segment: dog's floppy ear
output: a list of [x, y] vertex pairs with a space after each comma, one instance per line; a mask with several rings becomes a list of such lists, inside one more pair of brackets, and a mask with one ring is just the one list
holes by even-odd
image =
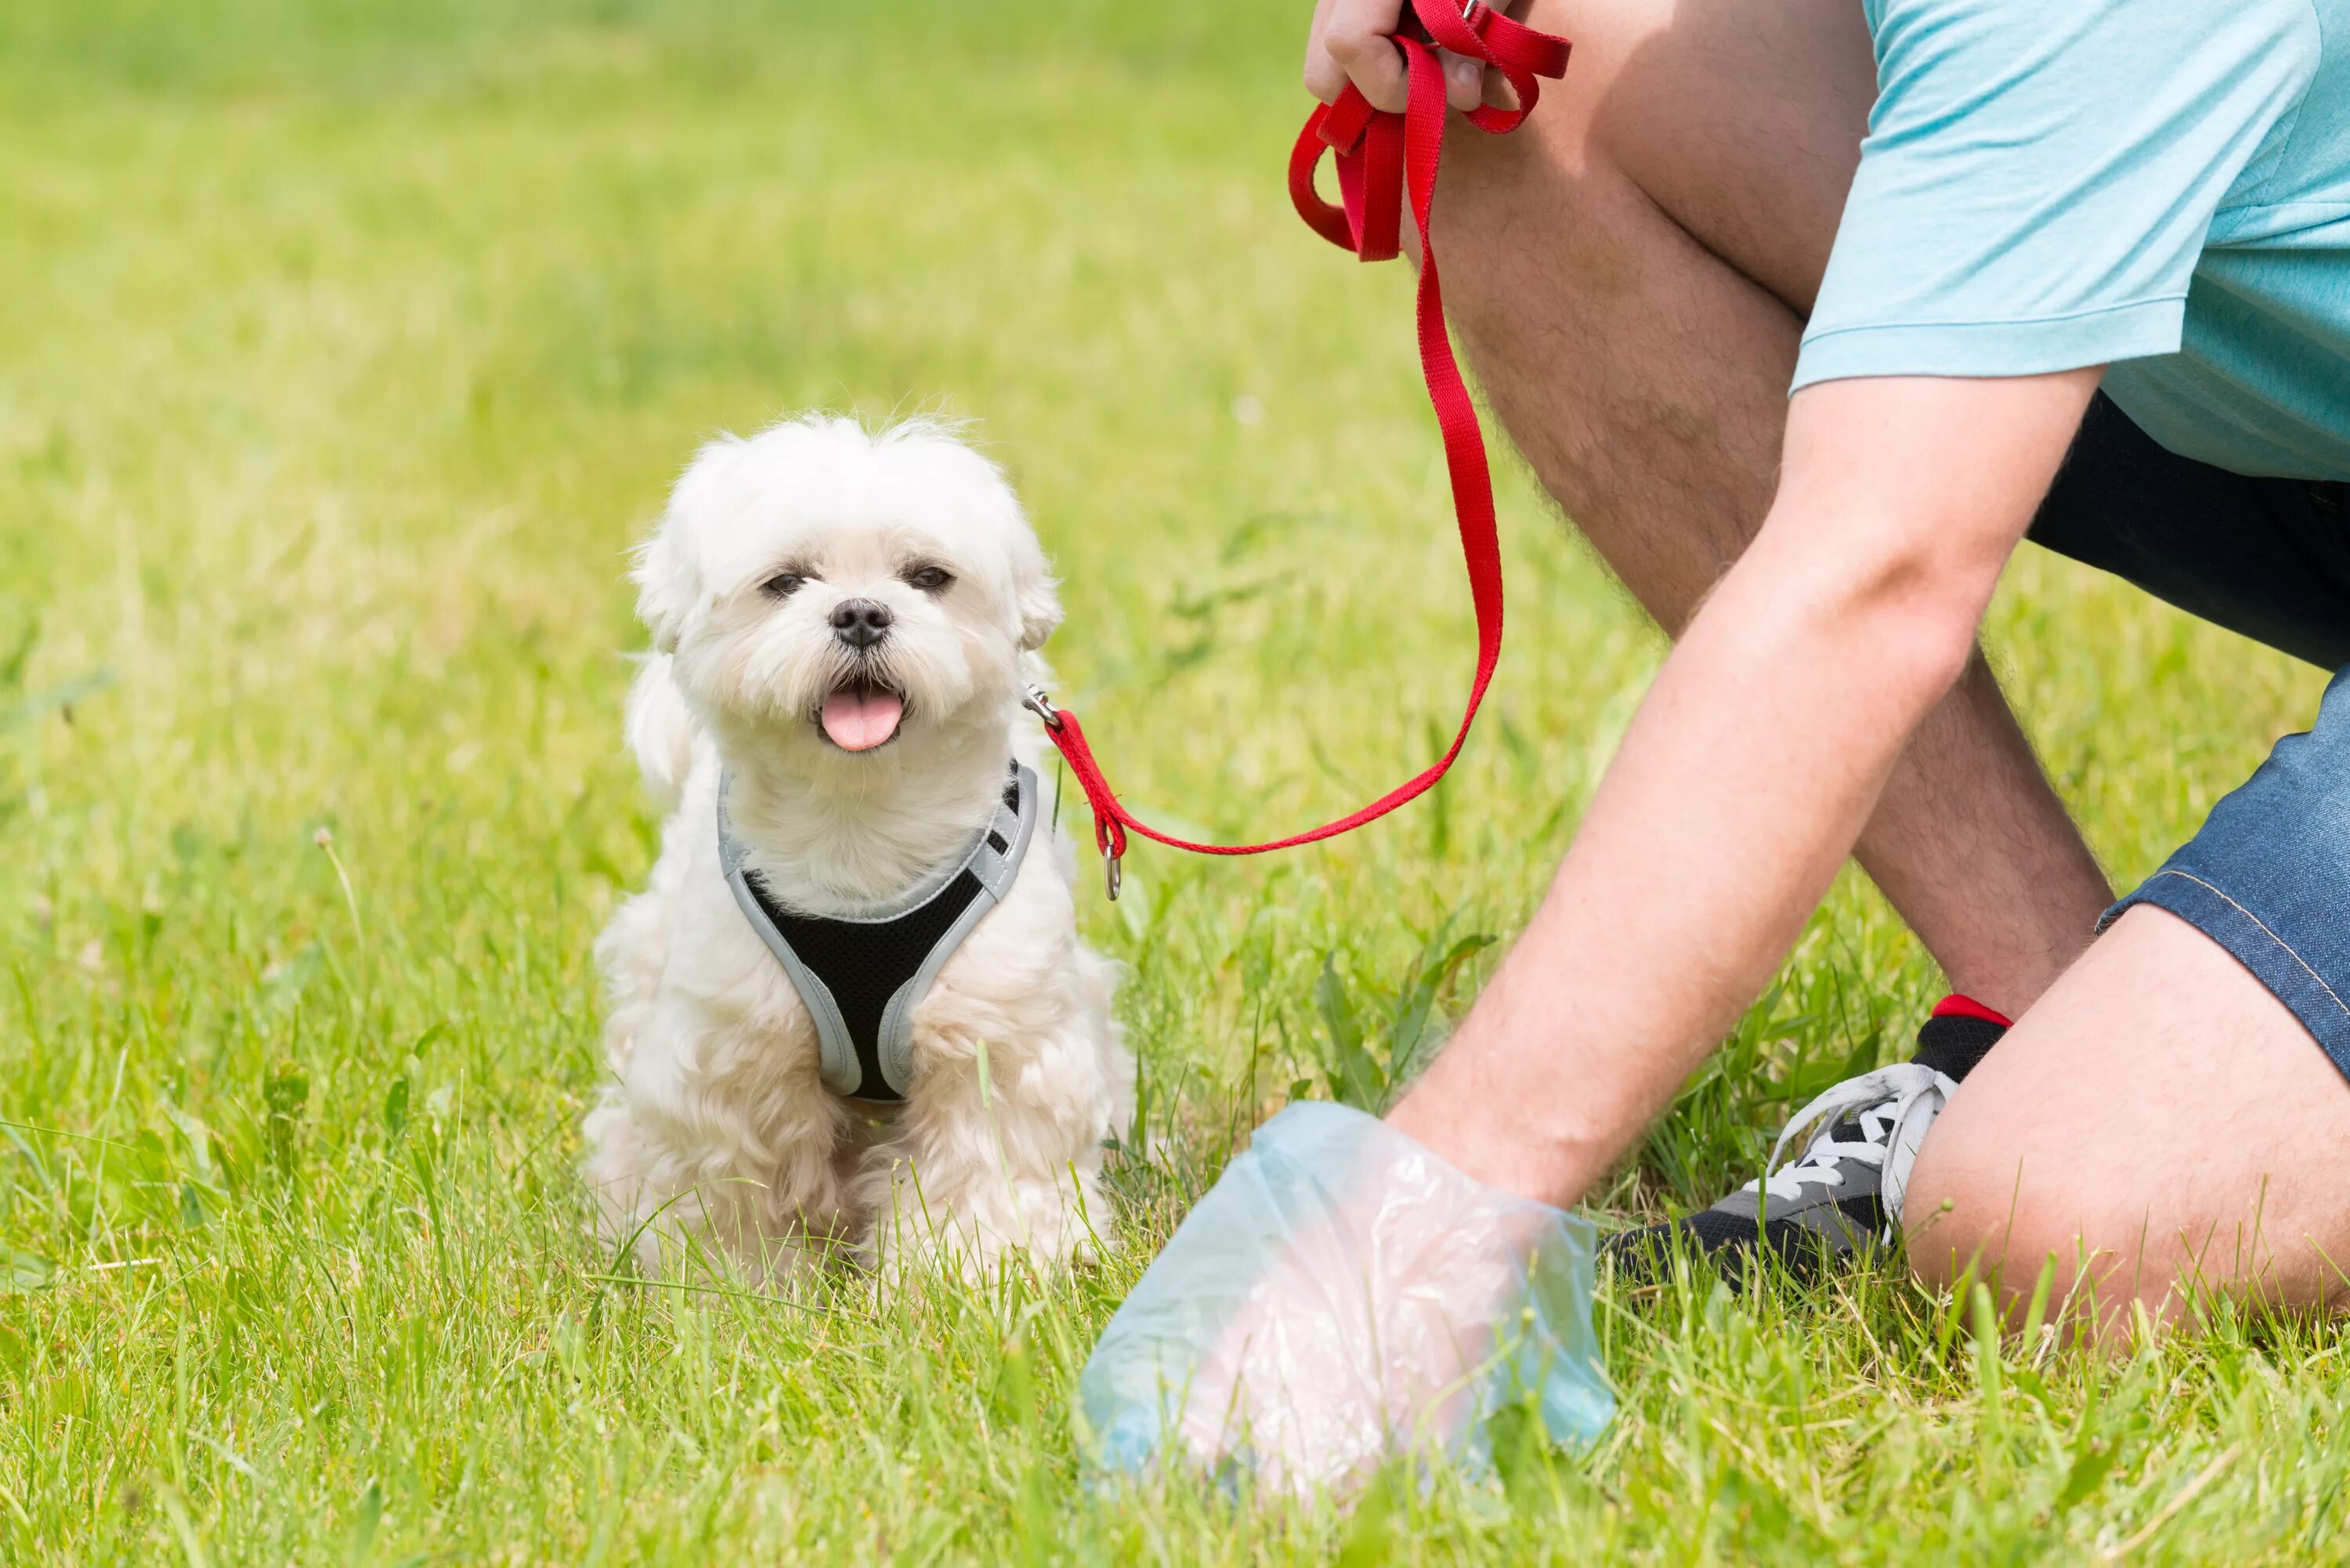
[[1012, 502], [1014, 528], [1009, 556], [1013, 568], [1014, 604], [1020, 623], [1019, 645], [1023, 651], [1033, 652], [1040, 649], [1063, 622], [1064, 613], [1042, 545], [1018, 511], [1016, 502]]
[[631, 576], [639, 590], [637, 613], [651, 633], [657, 653], [673, 653], [689, 618], [703, 591], [696, 539], [708, 514], [719, 507], [723, 484], [733, 470], [742, 442], [730, 436], [705, 444], [676, 483], [657, 529], [639, 546]]
[[639, 546], [630, 576], [638, 587], [637, 614], [651, 633], [655, 650], [664, 656], [674, 652], [697, 592], [692, 567], [685, 558], [688, 553], [672, 535], [671, 525], [667, 521]]
[[1063, 611], [1054, 581], [1043, 573], [1041, 566], [1023, 587], [1018, 599], [1021, 626], [1020, 647], [1025, 651], [1035, 651], [1042, 647], [1062, 622]]

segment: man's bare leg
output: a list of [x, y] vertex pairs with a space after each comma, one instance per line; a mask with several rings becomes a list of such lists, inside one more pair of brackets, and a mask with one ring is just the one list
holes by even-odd
[[1911, 1178], [1906, 1211], [1911, 1264], [1928, 1282], [1947, 1285], [1972, 1262], [2013, 1302], [2031, 1293], [2045, 1260], [2056, 1260], [2053, 1300], [2111, 1326], [2138, 1300], [2160, 1321], [2177, 1315], [2201, 1288], [2307, 1311], [2339, 1312], [2350, 1290], [2350, 1205], [2343, 1190], [2341, 1150], [2350, 1147], [2350, 1086], [2298, 1021], [2250, 971], [2204, 934], [2157, 906], [2134, 907], [2036, 1005], [1974, 1073], [1929, 1132]]
[[[1435, 216], [1451, 317], [1504, 425], [1571, 518], [1667, 630], [1676, 634], [1757, 530], [1771, 498], [1800, 330], [1825, 267], [1875, 88], [1868, 36], [1850, 0], [1614, 0], [1565, 8], [1538, 0], [1528, 20], [1575, 39], [1570, 72], [1516, 135], [1488, 139], [1454, 121]], [[1921, 729], [1887, 786], [1857, 850], [1858, 858], [1960, 989], [2010, 1014], [2021, 1013], [2083, 949], [2110, 891], [2011, 715], [1981, 660]]]

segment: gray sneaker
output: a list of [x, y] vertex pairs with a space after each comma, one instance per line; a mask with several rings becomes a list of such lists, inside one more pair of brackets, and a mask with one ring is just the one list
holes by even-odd
[[[1795, 1280], [1807, 1282], [1869, 1247], [1890, 1243], [1898, 1234], [1908, 1178], [1927, 1129], [1960, 1083], [2007, 1030], [2008, 1021], [1965, 997], [1946, 998], [1921, 1029], [1914, 1060], [1865, 1074], [1833, 1086], [1794, 1115], [1782, 1133], [1763, 1174], [1704, 1210], [1681, 1219], [1617, 1233], [1602, 1246], [1621, 1277], [1643, 1284], [1666, 1277], [1674, 1248], [1687, 1245], [1731, 1282], [1741, 1282], [1752, 1260], [1768, 1251]], [[1802, 1150], [1792, 1162], [1781, 1163], [1789, 1149]]]

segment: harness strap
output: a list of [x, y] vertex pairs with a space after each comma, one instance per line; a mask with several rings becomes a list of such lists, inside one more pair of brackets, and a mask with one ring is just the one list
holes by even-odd
[[980, 921], [1009, 894], [1033, 837], [1040, 794], [1034, 772], [1014, 762], [998, 809], [962, 859], [928, 878], [896, 906], [858, 917], [816, 917], [781, 903], [748, 862], [749, 848], [732, 833], [727, 804], [731, 775], [721, 778], [716, 808], [721, 864], [739, 909], [778, 961], [810, 1013], [818, 1038], [820, 1078], [827, 1089], [845, 1097], [884, 1102], [902, 1100], [913, 1085], [912, 1014], [945, 964]]
[[[1416, 300], [1417, 336], [1423, 376], [1441, 436], [1477, 627], [1478, 661], [1463, 714], [1451, 745], [1433, 764], [1367, 805], [1318, 827], [1260, 844], [1220, 845], [1192, 842], [1150, 827], [1118, 800], [1075, 713], [1032, 689], [1028, 699], [1087, 799], [1113, 900], [1129, 831], [1178, 849], [1222, 857], [1259, 854], [1336, 836], [1386, 815], [1423, 794], [1445, 774], [1463, 747], [1499, 660], [1503, 628], [1503, 576], [1489, 468], [1477, 416], [1447, 336], [1430, 217], [1447, 114], [1443, 75], [1435, 47], [1479, 59], [1500, 71], [1517, 97], [1515, 108], [1480, 107], [1464, 117], [1480, 130], [1499, 135], [1514, 130], [1539, 101], [1539, 78], [1563, 76], [1570, 49], [1567, 41], [1523, 26], [1478, 0], [1456, 13], [1447, 0], [1409, 0], [1418, 22], [1391, 39], [1406, 58], [1409, 78], [1408, 109], [1400, 115], [1374, 110], [1351, 82], [1336, 103], [1316, 108], [1292, 151], [1289, 190], [1297, 213], [1317, 234], [1367, 263], [1398, 254], [1401, 210], [1408, 200], [1422, 255]], [[1336, 154], [1342, 205], [1325, 202], [1315, 188], [1315, 171], [1326, 151]]]

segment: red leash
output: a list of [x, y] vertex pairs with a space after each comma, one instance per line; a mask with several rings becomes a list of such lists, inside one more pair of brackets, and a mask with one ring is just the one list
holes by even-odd
[[[1270, 842], [1232, 846], [1191, 843], [1149, 826], [1120, 804], [1097, 762], [1076, 715], [1032, 688], [1026, 703], [1038, 713], [1087, 797], [1113, 900], [1118, 897], [1128, 830], [1176, 848], [1211, 855], [1251, 855], [1331, 838], [1384, 815], [1424, 793], [1446, 774], [1464, 744], [1499, 659], [1503, 621], [1503, 577], [1488, 463], [1476, 413], [1448, 340], [1430, 222], [1447, 113], [1444, 80], [1434, 46], [1482, 61], [1500, 71], [1515, 93], [1518, 108], [1481, 107], [1465, 116], [1477, 130], [1498, 134], [1514, 130], [1539, 99], [1538, 78], [1560, 78], [1567, 62], [1568, 42], [1524, 26], [1477, 0], [1457, 14], [1447, 0], [1409, 0], [1419, 25], [1393, 37], [1409, 67], [1409, 106], [1401, 116], [1374, 109], [1351, 83], [1333, 105], [1316, 107], [1295, 144], [1289, 165], [1290, 193], [1298, 213], [1316, 233], [1368, 263], [1398, 254], [1401, 208], [1407, 196], [1422, 250], [1415, 313], [1423, 375], [1440, 430], [1478, 628], [1478, 663], [1465, 711], [1451, 746], [1434, 764], [1366, 806], [1321, 826]], [[1325, 151], [1336, 152], [1343, 207], [1324, 202], [1315, 188], [1315, 175]]]

